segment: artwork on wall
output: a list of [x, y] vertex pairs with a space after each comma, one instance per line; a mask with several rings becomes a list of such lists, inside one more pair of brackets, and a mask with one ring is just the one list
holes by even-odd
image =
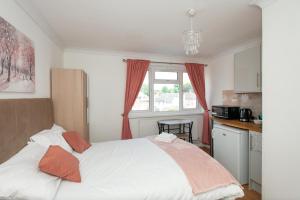
[[32, 41], [25, 35], [19, 31], [7, 21], [0, 16], [0, 92], [34, 92], [35, 88], [35, 58], [34, 47]]

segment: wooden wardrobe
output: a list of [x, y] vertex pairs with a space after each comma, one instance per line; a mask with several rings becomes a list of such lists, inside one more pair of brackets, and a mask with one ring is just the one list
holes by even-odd
[[80, 133], [85, 139], [89, 141], [89, 131], [87, 117], [87, 74], [82, 70], [77, 69], [73, 69], [53, 68], [51, 71], [51, 97], [53, 101], [54, 113], [54, 119], [55, 123], [63, 127], [68, 130], [74, 130]]

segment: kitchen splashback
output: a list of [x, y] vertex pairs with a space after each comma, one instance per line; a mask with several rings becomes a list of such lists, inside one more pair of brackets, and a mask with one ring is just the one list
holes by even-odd
[[257, 117], [262, 111], [262, 93], [253, 93], [237, 94], [232, 90], [224, 90], [223, 93], [223, 105], [240, 106], [240, 107], [249, 108], [252, 110], [254, 118], [255, 117]]

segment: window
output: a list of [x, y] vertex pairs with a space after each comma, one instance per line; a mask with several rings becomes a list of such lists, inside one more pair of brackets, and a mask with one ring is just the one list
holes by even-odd
[[187, 73], [185, 71], [183, 74], [183, 108], [186, 109], [196, 109], [197, 105], [197, 101], [196, 96], [194, 92], [193, 88]]
[[179, 84], [154, 84], [154, 111], [179, 111]]
[[155, 72], [155, 79], [158, 80], [178, 80], [178, 73], [176, 72], [165, 72], [157, 71], [159, 72]]
[[200, 111], [198, 103], [188, 75], [183, 67], [166, 67], [150, 66], [138, 96], [136, 100], [132, 110], [134, 111], [161, 112], [170, 112], [193, 111]]
[[150, 101], [149, 94], [149, 72], [147, 72], [140, 91], [132, 109], [132, 110], [141, 111], [145, 111], [149, 110], [149, 99]]

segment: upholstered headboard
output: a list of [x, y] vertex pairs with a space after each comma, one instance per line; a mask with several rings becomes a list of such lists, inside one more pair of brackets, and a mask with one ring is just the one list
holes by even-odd
[[30, 137], [31, 136], [39, 131], [49, 128], [53, 125], [53, 108], [51, 99], [45, 98], [41, 99], [4, 99], [0, 100], [0, 163], [5, 161], [16, 153], [26, 145]]

